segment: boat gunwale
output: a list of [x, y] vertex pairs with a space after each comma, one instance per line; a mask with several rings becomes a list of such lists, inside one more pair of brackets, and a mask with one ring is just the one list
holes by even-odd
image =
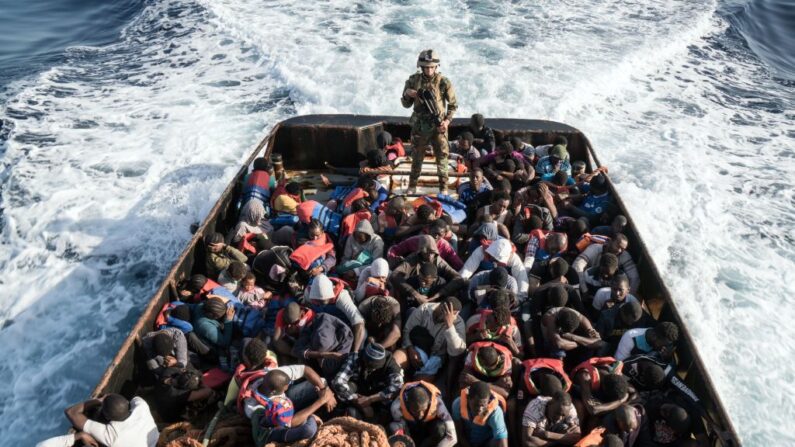
[[[137, 320], [91, 393], [94, 398], [104, 394], [111, 382], [118, 366], [122, 363], [144, 330], [167, 290], [175, 285], [180, 271], [213, 221], [219, 218], [219, 212], [237, 186], [237, 180], [246, 174], [251, 163], [264, 150], [263, 156], [267, 156], [274, 146], [276, 136], [282, 128], [293, 126], [310, 126], [315, 128], [330, 129], [345, 127], [359, 128], [381, 125], [408, 126], [408, 118], [392, 116], [331, 114], [327, 115], [310, 115], [299, 115], [277, 122], [256, 146], [207, 214], [146, 304]], [[643, 239], [638, 232], [633, 219], [627, 212], [627, 208], [608, 175], [608, 184], [618, 206], [627, 217], [629, 224], [633, 229], [638, 243], [633, 249], [639, 252], [656, 278], [661, 296], [682, 333], [696, 369], [705, 382], [704, 388], [721, 417], [713, 431], [718, 437], [717, 441], [726, 446], [741, 445], [741, 440], [707, 370], [692, 336], [687, 328], [667, 286]], [[493, 128], [493, 130], [508, 133], [512, 131], [577, 134], [583, 139], [586, 155], [592, 168], [602, 166], [590, 141], [584, 132], [567, 124], [548, 120], [536, 120], [516, 118], [491, 118], [489, 122], [502, 121], [518, 123], [526, 122], [528, 126], [521, 129], [509, 129]], [[315, 119], [331, 116], [340, 121], [336, 123], [304, 123], [300, 120]], [[345, 118], [372, 118], [366, 124], [346, 123]], [[462, 119], [456, 119], [451, 127], [459, 127], [464, 124]], [[544, 127], [529, 126], [532, 122]]]

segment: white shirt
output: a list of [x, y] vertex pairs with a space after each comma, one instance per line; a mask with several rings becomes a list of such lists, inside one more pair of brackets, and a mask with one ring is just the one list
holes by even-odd
[[[518, 289], [517, 299], [520, 303], [524, 302], [528, 295], [529, 283], [528, 272], [519, 256], [515, 253], [511, 253], [506, 267], [509, 271], [512, 277], [517, 281]], [[470, 279], [477, 271], [481, 262], [485, 257], [485, 252], [483, 247], [478, 247], [472, 253], [466, 261], [459, 273], [463, 279]]]
[[[594, 296], [592, 304], [595, 309], [600, 310], [604, 307], [605, 303], [609, 301], [611, 297], [611, 287], [603, 287], [598, 289]], [[633, 294], [628, 294], [625, 299], [626, 302], [639, 302], [637, 298]]]
[[83, 431], [90, 435], [100, 443], [108, 447], [155, 447], [159, 437], [159, 432], [145, 400], [139, 397], [134, 397], [130, 402], [131, 415], [123, 421], [113, 421], [108, 424], [104, 424], [91, 420], [86, 421]]
[[636, 328], [625, 331], [620, 340], [614, 357], [616, 360], [623, 361], [630, 356], [635, 344], [633, 338], [644, 335], [648, 328]]

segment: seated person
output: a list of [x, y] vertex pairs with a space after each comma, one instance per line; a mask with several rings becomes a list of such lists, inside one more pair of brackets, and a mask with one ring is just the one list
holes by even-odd
[[246, 263], [238, 261], [234, 261], [229, 264], [229, 266], [220, 273], [218, 279], [218, 283], [226, 288], [233, 293], [238, 289], [239, 285], [243, 278], [249, 271], [249, 269]]
[[681, 445], [691, 440], [691, 436], [695, 433], [697, 439], [706, 442], [707, 438], [704, 432], [703, 425], [695, 421], [697, 413], [692, 416], [686, 406], [681, 406], [675, 401], [663, 395], [656, 395], [643, 404], [647, 412], [649, 421], [648, 426], [652, 440], [659, 445]]
[[604, 244], [595, 243], [591, 244], [579, 254], [572, 264], [572, 268], [580, 274], [582, 283], [586, 272], [589, 269], [599, 265], [602, 256], [609, 253], [616, 256], [619, 267], [623, 273], [627, 275], [630, 283], [630, 292], [636, 293], [639, 286], [640, 280], [637, 268], [631, 256], [627, 250], [628, 246], [628, 240], [624, 234], [617, 233], [610, 241]]
[[595, 227], [591, 229], [590, 233], [596, 235], [600, 235], [611, 238], [615, 238], [619, 234], [623, 234], [625, 228], [628, 223], [627, 218], [622, 215], [618, 215], [611, 221], [610, 225], [600, 226]]
[[501, 238], [506, 239], [509, 234], [507, 227], [493, 221], [491, 216], [487, 214], [482, 222], [475, 227], [471, 237], [468, 242], [466, 252], [467, 256], [474, 252], [479, 247], [486, 247], [493, 242]]
[[489, 295], [490, 309], [481, 309], [466, 321], [467, 341], [470, 344], [476, 341], [494, 341], [500, 343], [510, 350], [513, 355], [517, 356], [521, 355], [523, 345], [519, 328], [515, 320], [510, 314], [509, 306], [510, 302], [510, 297], [506, 290], [498, 290]]
[[593, 328], [587, 317], [572, 309], [565, 307], [556, 307], [546, 311], [542, 317], [541, 330], [544, 346], [551, 357], [564, 358], [567, 364], [576, 365], [584, 358], [589, 356], [591, 350], [595, 348], [601, 340], [598, 333]]
[[251, 402], [246, 403], [246, 415], [251, 418], [252, 430], [256, 447], [262, 447], [272, 442], [285, 442], [289, 443], [311, 438], [316, 434], [320, 420], [315, 414], [320, 408], [332, 409], [336, 404], [333, 393], [328, 387], [322, 389], [319, 393], [319, 397], [308, 407], [296, 412], [292, 402], [285, 394], [292, 380], [297, 379], [278, 369], [274, 369], [267, 372], [252, 395]]
[[469, 181], [462, 183], [458, 188], [459, 200], [470, 208], [478, 203], [478, 196], [486, 194], [493, 189], [489, 181], [484, 176], [483, 170], [479, 168], [473, 168], [470, 172], [469, 177]]
[[374, 232], [372, 225], [368, 220], [363, 220], [358, 223], [352, 236], [347, 239], [345, 245], [341, 262], [337, 267], [338, 274], [344, 274], [351, 272], [353, 281], [355, 281], [363, 267], [367, 266], [374, 260], [378, 258], [382, 258], [384, 254], [384, 242], [380, 236]]
[[529, 402], [522, 415], [522, 441], [524, 447], [556, 445], [571, 445], [581, 438], [580, 423], [575, 407], [569, 394], [559, 391], [550, 396], [539, 396]]
[[271, 162], [265, 157], [258, 157], [253, 161], [251, 172], [247, 174], [242, 183], [242, 189], [240, 199], [241, 208], [243, 208], [252, 200], [257, 199], [261, 204], [269, 202], [272, 190], [276, 187], [276, 177], [274, 174], [274, 168]]
[[464, 367], [459, 377], [459, 389], [463, 389], [473, 384], [481, 381], [488, 384], [491, 391], [507, 399], [513, 386], [512, 376], [513, 362], [513, 356], [509, 349], [502, 345], [491, 341], [479, 341], [471, 344], [468, 349], [469, 353], [466, 358]]
[[[310, 239], [309, 234], [309, 225], [314, 221], [318, 222], [323, 232], [327, 233], [329, 237], [339, 238], [342, 221], [342, 215], [333, 211], [324, 205], [314, 200], [308, 200], [301, 203], [297, 208], [297, 213], [298, 223], [295, 225], [293, 235], [293, 247], [297, 247]], [[274, 233], [274, 240], [277, 238]]]
[[233, 247], [226, 244], [222, 234], [218, 232], [205, 236], [204, 241], [207, 252], [205, 265], [209, 278], [217, 278], [220, 273], [229, 267], [233, 261], [238, 261], [244, 263], [248, 260], [245, 254]]
[[629, 293], [629, 279], [625, 274], [619, 273], [614, 276], [611, 282], [611, 286], [598, 289], [594, 295], [592, 303], [593, 308], [599, 311], [617, 306], [627, 302], [640, 302], [635, 296]]
[[609, 355], [615, 352], [621, 338], [626, 331], [636, 328], [645, 328], [654, 325], [655, 321], [642, 307], [640, 303], [636, 301], [625, 301], [624, 303], [607, 309], [602, 310], [596, 324], [596, 328], [600, 335], [604, 343], [604, 347], [600, 349], [600, 355]]
[[353, 410], [350, 414], [356, 416], [363, 415], [367, 420], [372, 420], [376, 414], [383, 414], [391, 404], [403, 385], [403, 371], [393, 358], [391, 353], [370, 338], [361, 351], [351, 353], [346, 356], [342, 367], [332, 382], [331, 386], [341, 404], [348, 406]]
[[522, 153], [514, 151], [513, 147], [510, 142], [505, 141], [498, 146], [494, 152], [484, 155], [474, 162], [475, 165], [482, 168], [486, 177], [492, 182], [496, 181], [507, 180], [510, 182], [513, 178], [513, 174], [515, 170], [524, 170], [524, 157]]
[[619, 264], [618, 259], [613, 253], [606, 253], [599, 257], [597, 265], [586, 270], [580, 274], [580, 290], [584, 301], [588, 302], [593, 300], [593, 296], [599, 289], [610, 286], [614, 277], [619, 271]]
[[[440, 255], [454, 270], [458, 270], [463, 266], [463, 262], [458, 255], [450, 243], [443, 236], [448, 232], [448, 224], [442, 219], [437, 219], [428, 227], [428, 233], [434, 240]], [[407, 256], [417, 251], [420, 241], [425, 235], [416, 235], [408, 238], [390, 247], [387, 253], [387, 260], [393, 265], [397, 265]]]
[[382, 237], [387, 244], [391, 244], [396, 235], [399, 228], [410, 220], [411, 216], [410, 208], [403, 197], [398, 196], [391, 199], [384, 210], [378, 214], [377, 223], [377, 231]]
[[478, 149], [474, 148], [473, 144], [474, 140], [474, 135], [470, 132], [461, 132], [456, 140], [449, 143], [450, 151], [450, 158], [466, 163], [467, 167], [471, 167], [471, 162], [482, 155]]
[[425, 228], [439, 217], [433, 207], [427, 204], [423, 204], [416, 208], [415, 213], [403, 221], [400, 224], [395, 233], [394, 237], [400, 239], [404, 239], [408, 237], [420, 234]]
[[[478, 209], [472, 227], [474, 229], [478, 228], [483, 222], [495, 222], [502, 225], [501, 229], [507, 230], [512, 224], [513, 215], [510, 209], [510, 203], [511, 199], [508, 192], [503, 191], [501, 192], [492, 193], [492, 200], [490, 204]], [[502, 234], [503, 237], [510, 238], [510, 234]], [[485, 219], [488, 215], [491, 219]]]
[[168, 327], [158, 331], [152, 332], [142, 337], [141, 341], [144, 353], [146, 357], [146, 365], [148, 369], [154, 373], [156, 377], [161, 375], [165, 368], [173, 367], [184, 368], [188, 366], [188, 348], [186, 339], [182, 331], [176, 328]]
[[596, 417], [600, 416], [615, 409], [633, 397], [627, 378], [621, 375], [622, 364], [611, 357], [594, 357], [584, 362], [573, 369], [570, 375], [574, 383], [578, 399], [576, 403], [582, 421], [584, 426], [594, 425], [597, 421]]
[[295, 246], [295, 250], [289, 256], [292, 263], [292, 267], [298, 272], [301, 279], [306, 280], [321, 274], [330, 272], [337, 263], [333, 241], [328, 234], [323, 231], [322, 225], [317, 219], [312, 219], [307, 227], [307, 238], [302, 240]]
[[648, 328], [641, 328], [631, 329], [625, 332], [620, 341], [614, 357], [621, 362], [632, 355], [654, 352], [658, 352], [666, 359], [672, 355], [679, 337], [679, 330], [677, 324], [670, 322], [660, 322], [656, 326]]
[[577, 218], [582, 217], [587, 218], [592, 226], [597, 225], [604, 221], [608, 223], [614, 208], [606, 177], [601, 174], [594, 177], [590, 183], [590, 188], [588, 193], [583, 195], [571, 195], [566, 200], [563, 207], [566, 214]]
[[389, 432], [393, 434], [405, 435], [413, 439], [418, 447], [454, 447], [457, 443], [457, 435], [454, 422], [441, 396], [441, 392], [432, 384], [422, 381], [405, 383], [396, 399], [392, 402], [390, 410], [393, 422], [389, 424]]
[[436, 264], [431, 262], [422, 262], [419, 266], [418, 275], [409, 277], [404, 284], [403, 289], [406, 305], [412, 307], [429, 302], [437, 301], [442, 297], [441, 292], [445, 292], [446, 279], [438, 277], [438, 270]]
[[[444, 363], [448, 358], [460, 356], [466, 349], [464, 320], [460, 317], [461, 303], [456, 297], [448, 296], [440, 302], [422, 304], [411, 312], [404, 326], [403, 334], [410, 335], [414, 329], [420, 327], [425, 329], [433, 342], [428, 351], [423, 349], [428, 356], [438, 356]], [[402, 349], [396, 353], [396, 358], [403, 367], [414, 371], [419, 370], [424, 366], [419, 351], [414, 347], [411, 336], [403, 336]], [[428, 381], [432, 383], [434, 374], [427, 374]]]
[[476, 114], [478, 113], [472, 115], [470, 122], [469, 129], [473, 136], [473, 145], [484, 154], [492, 153], [495, 149], [496, 144], [493, 130], [485, 125], [485, 119], [482, 114]]
[[[518, 225], [516, 217], [514, 221], [513, 234], [514, 242], [520, 245], [525, 244], [529, 239], [529, 234], [532, 230], [540, 228], [546, 231], [552, 231], [554, 228], [554, 221], [558, 216], [557, 208], [555, 204], [554, 198], [548, 187], [542, 181], [517, 190], [514, 196], [513, 205], [513, 212], [520, 220]], [[540, 226], [531, 220], [534, 216], [542, 221]]]
[[469, 282], [468, 296], [472, 301], [476, 303], [478, 308], [484, 308], [489, 306], [486, 299], [490, 292], [497, 290], [506, 290], [511, 296], [511, 307], [513, 307], [518, 291], [518, 284], [515, 278], [512, 277], [504, 267], [498, 267], [491, 270], [478, 272], [472, 276]]
[[624, 404], [606, 415], [602, 420], [602, 424], [606, 429], [606, 433], [618, 435], [624, 443], [625, 446], [650, 446], [655, 445], [650, 435], [648, 415], [642, 405], [635, 403], [630, 404]]
[[304, 298], [305, 304], [317, 314], [327, 313], [338, 317], [352, 328], [354, 337], [353, 344], [354, 351], [360, 350], [364, 337], [364, 321], [350, 294], [341, 281], [337, 279], [332, 280], [323, 273], [314, 278], [311, 284], [307, 288]]
[[392, 297], [375, 295], [365, 300], [359, 305], [359, 309], [365, 321], [365, 329], [368, 335], [385, 348], [391, 351], [394, 351], [401, 336], [400, 304]]
[[568, 145], [568, 139], [564, 136], [560, 135], [555, 137], [551, 143], [538, 145], [534, 147], [528, 144], [525, 145], [522, 151], [526, 159], [532, 162], [533, 165], [537, 164], [538, 160], [549, 155], [549, 151], [555, 146], [562, 145], [565, 149]]
[[536, 272], [544, 270], [551, 259], [561, 256], [567, 250], [568, 240], [566, 234], [558, 232], [546, 232], [543, 230], [535, 230], [531, 234], [526, 246], [524, 258], [524, 266], [529, 271]]
[[266, 293], [264, 289], [256, 285], [256, 278], [254, 274], [250, 272], [246, 273], [235, 292], [235, 294], [240, 302], [246, 305], [260, 310], [265, 308], [269, 297]]
[[562, 171], [568, 174], [571, 174], [571, 166], [568, 153], [565, 146], [561, 145], [556, 145], [549, 150], [549, 155], [540, 158], [535, 166], [536, 175], [540, 177], [543, 180], [550, 180], [558, 171]]
[[75, 404], [66, 409], [65, 414], [76, 433], [59, 436], [40, 442], [36, 447], [54, 447], [71, 446], [82, 441], [82, 445], [116, 447], [131, 445], [137, 445], [153, 447], [157, 444], [159, 437], [159, 432], [146, 401], [140, 397], [135, 397], [130, 401], [118, 394], [109, 394], [97, 399], [92, 399]]
[[448, 296], [453, 295], [467, 284], [455, 270], [450, 267], [448, 263], [441, 258], [436, 242], [431, 236], [425, 235], [419, 239], [416, 252], [406, 257], [394, 270], [390, 278], [391, 287], [395, 294], [396, 298], [404, 303], [412, 297], [417, 298], [415, 289], [407, 283], [410, 278], [419, 276], [420, 264], [425, 263], [435, 264], [438, 276], [444, 279], [446, 283], [442, 289], [436, 293], [440, 296]]
[[491, 390], [487, 383], [477, 382], [461, 391], [461, 395], [453, 401], [451, 411], [460, 438], [459, 443], [464, 446], [471, 447], [508, 447], [508, 433], [505, 421], [505, 402], [503, 398]]
[[520, 402], [525, 399], [531, 399], [538, 395], [550, 397], [559, 391], [568, 392], [571, 387], [571, 380], [564, 370], [563, 362], [559, 359], [545, 358], [531, 358], [533, 359], [524, 360], [519, 367], [519, 374], [522, 379], [522, 385], [517, 393], [517, 398]]
[[235, 308], [226, 304], [220, 297], [211, 297], [201, 303], [191, 305], [192, 324], [194, 328], [194, 331], [201, 341], [215, 351], [216, 354], [226, 352], [231, 345], [234, 331], [234, 324]]
[[345, 322], [330, 314], [322, 313], [315, 315], [311, 322], [302, 328], [292, 350], [292, 356], [298, 359], [302, 359], [310, 366], [317, 366], [317, 370], [321, 371], [323, 377], [329, 380], [333, 379], [341, 366], [342, 360], [353, 348], [353, 335], [349, 326]]
[[266, 218], [267, 214], [264, 203], [257, 199], [251, 199], [242, 208], [240, 214], [240, 220], [236, 225], [228, 234], [226, 238], [226, 243], [235, 247], [245, 254], [250, 255], [254, 255], [260, 251], [268, 248], [272, 245], [267, 235], [268, 232], [272, 231], [272, 227]]
[[508, 239], [498, 239], [490, 244], [485, 248], [481, 246], [474, 250], [467, 260], [460, 272], [462, 278], [469, 279], [474, 273], [484, 270], [488, 270], [500, 266], [510, 269], [511, 275], [517, 280], [519, 292], [517, 298], [520, 303], [524, 301], [527, 297], [529, 283], [528, 282], [528, 274], [520, 258], [515, 252], [516, 251]]
[[263, 288], [266, 292], [266, 298], [270, 298], [270, 294], [283, 295], [290, 295], [290, 290], [287, 279], [292, 275], [294, 270], [290, 256], [293, 252], [292, 248], [285, 246], [276, 246], [271, 249], [260, 252], [252, 262], [252, 271], [257, 279], [257, 285]]
[[274, 350], [281, 356], [290, 357], [296, 341], [299, 336], [302, 329], [311, 323], [315, 315], [314, 311], [307, 307], [302, 306], [295, 302], [291, 302], [284, 308], [278, 311], [275, 322], [275, 328], [272, 339], [271, 344]]
[[303, 192], [300, 183], [291, 181], [281, 188], [277, 187], [271, 199], [272, 206], [275, 212], [296, 215], [298, 206], [303, 200], [302, 199]]
[[378, 295], [390, 295], [387, 286], [387, 282], [390, 272], [388, 262], [382, 258], [377, 258], [370, 265], [363, 268], [359, 275], [356, 289], [354, 293], [355, 302], [360, 303], [367, 298]]
[[202, 383], [202, 376], [195, 370], [183, 368], [169, 367], [164, 370], [155, 387], [154, 399], [158, 414], [164, 422], [178, 422], [184, 419], [186, 408], [189, 404], [195, 404], [202, 401], [207, 401], [215, 397], [214, 391]]

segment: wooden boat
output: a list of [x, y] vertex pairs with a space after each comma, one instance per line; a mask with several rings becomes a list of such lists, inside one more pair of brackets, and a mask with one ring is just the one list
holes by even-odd
[[[110, 393], [119, 393], [129, 397], [137, 393], [141, 378], [138, 359], [140, 351], [138, 340], [152, 329], [157, 313], [166, 302], [176, 299], [176, 283], [203, 267], [204, 251], [202, 237], [217, 230], [224, 232], [237, 222], [236, 200], [242, 180], [255, 157], [275, 153], [281, 154], [289, 176], [300, 176], [310, 193], [319, 180], [319, 173], [328, 173], [327, 162], [340, 167], [355, 167], [367, 149], [374, 147], [376, 134], [384, 130], [405, 141], [409, 141], [410, 127], [405, 117], [348, 115], [309, 115], [291, 118], [275, 125], [267, 137], [259, 143], [213, 207], [156, 291], [93, 391], [92, 396]], [[698, 395], [706, 411], [703, 420], [712, 446], [740, 446], [740, 441], [692, 339], [660, 275], [623, 202], [611, 183], [611, 191], [622, 213], [629, 218], [625, 232], [630, 242], [630, 251], [637, 265], [642, 280], [638, 296], [656, 319], [678, 323], [682, 335], [677, 349], [679, 378]], [[568, 138], [568, 150], [572, 160], [584, 160], [589, 171], [600, 165], [598, 157], [585, 135], [577, 129], [561, 123], [539, 120], [513, 119], [489, 119], [489, 124], [499, 139], [517, 136], [534, 145], [549, 143], [559, 134]], [[455, 119], [450, 127], [451, 140], [467, 129], [468, 120]], [[405, 184], [402, 179], [396, 179], [391, 187], [396, 190]], [[451, 175], [451, 183], [459, 179]]]

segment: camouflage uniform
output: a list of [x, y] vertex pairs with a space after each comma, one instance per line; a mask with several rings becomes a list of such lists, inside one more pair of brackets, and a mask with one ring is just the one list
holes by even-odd
[[[448, 160], [449, 150], [447, 133], [440, 133], [434, 122], [434, 118], [418, 98], [409, 98], [404, 94], [401, 99], [402, 104], [405, 108], [414, 107], [410, 122], [412, 129], [412, 163], [409, 187], [415, 187], [421, 172], [426, 147], [431, 144], [436, 158], [438, 176], [441, 188], [446, 188], [448, 177]], [[404, 92], [408, 89], [419, 90], [432, 90], [437, 101], [437, 109], [445, 115], [439, 118], [451, 120], [457, 108], [457, 102], [454, 89], [449, 79], [436, 72], [433, 77], [428, 78], [421, 73], [412, 74], [405, 83]]]

